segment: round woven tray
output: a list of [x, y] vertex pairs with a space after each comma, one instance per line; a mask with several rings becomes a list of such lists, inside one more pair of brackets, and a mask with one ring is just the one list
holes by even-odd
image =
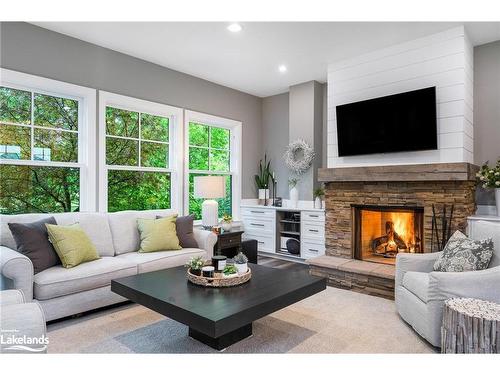
[[228, 287], [240, 285], [247, 282], [251, 279], [251, 271], [248, 267], [248, 271], [244, 274], [232, 277], [224, 277], [220, 274], [216, 273], [216, 277], [212, 278], [205, 277], [192, 274], [188, 268], [187, 272], [187, 277], [189, 281], [195, 284], [208, 287]]

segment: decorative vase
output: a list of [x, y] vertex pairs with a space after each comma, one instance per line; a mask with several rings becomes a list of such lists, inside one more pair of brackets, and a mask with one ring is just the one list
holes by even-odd
[[222, 221], [221, 226], [223, 230], [228, 232], [231, 231], [232, 227], [232, 222], [228, 222]]
[[258, 199], [261, 200], [265, 200], [269, 198], [269, 189], [259, 189], [258, 194]]
[[500, 188], [495, 188], [495, 194], [496, 204], [497, 216], [499, 216], [500, 218]]
[[190, 270], [191, 274], [198, 276], [201, 276], [201, 269], [193, 269], [191, 268]]
[[243, 274], [247, 272], [248, 268], [248, 267], [247, 263], [241, 264], [236, 263], [234, 264], [238, 271], [238, 274]]
[[316, 197], [314, 201], [314, 208], [317, 209], [321, 209], [322, 207], [322, 202], [320, 197]]
[[291, 207], [294, 208], [296, 208], [298, 203], [298, 191], [296, 187], [292, 187], [289, 192], [290, 198]]

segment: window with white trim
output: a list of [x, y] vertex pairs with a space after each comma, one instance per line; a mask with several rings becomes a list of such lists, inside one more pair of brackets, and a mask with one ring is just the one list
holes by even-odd
[[101, 146], [100, 199], [100, 211], [113, 212], [125, 210], [139, 210], [179, 208], [178, 200], [179, 160], [177, 154], [182, 143], [178, 138], [177, 123], [182, 115], [182, 110], [174, 107], [110, 93], [100, 92], [100, 142]]
[[95, 90], [13, 71], [1, 69], [2, 79], [0, 86], [0, 213], [11, 214], [34, 212], [66, 212], [95, 210], [95, 156], [92, 151], [95, 147]]
[[196, 219], [201, 219], [201, 206], [203, 199], [194, 198], [194, 176], [226, 176], [226, 197], [218, 199], [219, 207], [219, 217], [226, 213], [238, 219], [241, 193], [241, 122], [186, 110], [185, 115], [186, 173], [185, 180], [185, 213], [194, 214]]

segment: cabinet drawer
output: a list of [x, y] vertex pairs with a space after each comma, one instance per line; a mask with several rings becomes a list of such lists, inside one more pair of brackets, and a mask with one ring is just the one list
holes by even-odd
[[307, 221], [318, 222], [324, 222], [325, 220], [325, 216], [324, 212], [307, 211], [303, 211], [301, 214], [301, 221], [303, 222]]
[[324, 224], [318, 223], [317, 224], [303, 223], [302, 225], [302, 229], [301, 233], [304, 238], [312, 238], [312, 239], [324, 241], [325, 233], [325, 229]]
[[258, 251], [269, 252], [275, 253], [275, 244], [274, 237], [270, 236], [262, 236], [251, 234], [245, 232], [245, 239], [253, 239], [257, 240], [258, 247]]
[[244, 207], [241, 210], [241, 215], [244, 216], [258, 218], [266, 219], [270, 219], [274, 220], [275, 216], [276, 213], [274, 209], [258, 208], [259, 207], [254, 208]]
[[224, 249], [229, 248], [236, 247], [241, 245], [241, 236], [242, 235], [238, 234], [237, 235], [233, 235], [229, 236], [219, 237], [218, 241], [217, 246], [220, 249]]
[[325, 246], [321, 244], [309, 242], [302, 242], [301, 245], [301, 257], [305, 259], [313, 258], [319, 256], [324, 255], [325, 253]]
[[266, 220], [258, 219], [251, 217], [243, 217], [243, 223], [245, 232], [250, 233], [254, 233], [257, 235], [274, 235], [275, 231], [275, 222], [272, 220]]

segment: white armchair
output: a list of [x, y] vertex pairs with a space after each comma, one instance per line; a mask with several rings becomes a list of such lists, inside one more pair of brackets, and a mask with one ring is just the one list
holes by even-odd
[[[2, 290], [0, 293], [0, 330], [2, 334], [2, 342], [0, 342], [0, 353], [46, 353], [47, 349], [46, 326], [44, 314], [40, 306], [37, 302], [32, 302], [26, 303], [24, 293], [20, 290]], [[25, 338], [31, 340], [26, 342]]]
[[492, 223], [483, 221], [475, 224], [481, 230], [475, 230], [471, 238], [480, 239], [492, 237], [494, 244], [494, 254], [487, 269], [479, 271], [465, 272], [439, 272], [433, 271], [433, 265], [440, 253], [416, 254], [398, 254], [396, 261], [395, 300], [398, 313], [408, 323], [424, 338], [434, 346], [441, 346], [441, 335], [442, 313], [444, 301], [453, 297], [471, 297], [500, 303], [500, 223]]

